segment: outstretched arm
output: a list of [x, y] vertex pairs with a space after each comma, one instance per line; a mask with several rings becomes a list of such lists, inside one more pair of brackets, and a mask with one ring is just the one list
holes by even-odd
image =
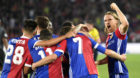
[[127, 30], [128, 30], [129, 24], [126, 17], [125, 16], [116, 4], [117, 3], [112, 3], [110, 6], [111, 8], [117, 12], [117, 14], [119, 17], [121, 23], [120, 26], [120, 30], [121, 34], [126, 34]]
[[84, 24], [80, 24], [73, 29], [64, 35], [57, 38], [51, 39], [52, 40], [42, 41], [44, 40], [39, 41], [34, 45], [36, 46], [50, 46], [54, 45], [67, 38], [69, 38], [76, 35], [81, 28], [86, 26]]
[[121, 61], [125, 61], [126, 59], [126, 55], [124, 54], [121, 55], [112, 50], [108, 49], [106, 49], [105, 54], [113, 58], [115, 58]]
[[102, 53], [113, 58], [115, 58], [119, 60], [124, 61], [126, 60], [126, 55], [125, 54], [121, 55], [120, 55], [114, 51], [109, 49], [104, 48], [104, 47], [93, 40], [94, 39], [88, 38], [91, 40], [92, 44], [92, 45], [94, 48], [95, 49], [96, 49]]

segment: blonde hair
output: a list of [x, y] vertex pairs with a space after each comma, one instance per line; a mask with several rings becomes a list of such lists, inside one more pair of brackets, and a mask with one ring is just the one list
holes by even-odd
[[[111, 15], [118, 21], [118, 25], [117, 26], [121, 25], [120, 24], [120, 20], [118, 16], [115, 12], [111, 11], [108, 11], [104, 14], [107, 15]], [[104, 31], [104, 32], [108, 34], [107, 28], [105, 26]]]

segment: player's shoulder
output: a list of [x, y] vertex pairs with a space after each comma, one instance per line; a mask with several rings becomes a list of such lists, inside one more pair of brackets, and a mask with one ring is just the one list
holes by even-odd
[[13, 44], [14, 42], [14, 45], [17, 41], [18, 39], [19, 41], [20, 37], [14, 37], [16, 38], [12, 38], [9, 40], [9, 44]]
[[58, 35], [54, 34], [53, 33], [52, 38], [55, 38], [60, 37]]
[[124, 34], [121, 33], [119, 28], [117, 28], [117, 29], [114, 33], [113, 35], [116, 35], [116, 37], [122, 40], [128, 39], [127, 38], [127, 34], [126, 33]]
[[35, 35], [35, 36], [30, 39], [36, 40], [39, 40], [40, 35]]

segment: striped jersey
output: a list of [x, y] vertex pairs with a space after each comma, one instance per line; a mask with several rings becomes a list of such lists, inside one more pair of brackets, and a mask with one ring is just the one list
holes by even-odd
[[[57, 60], [52, 63], [42, 66], [38, 67], [36, 70], [35, 78], [63, 78], [62, 67], [61, 58], [60, 56]], [[56, 46], [52, 46], [50, 47], [31, 47], [29, 48], [30, 50], [31, 55], [26, 63], [26, 64], [31, 65], [34, 61], [35, 63], [36, 62], [48, 56], [48, 55], [52, 55], [54, 52], [56, 48]], [[41, 35], [37, 35], [32, 38], [33, 39], [38, 40], [40, 36]], [[30, 44], [29, 45], [29, 46], [32, 45], [36, 44], [34, 43]], [[57, 37], [53, 35], [53, 38], [55, 38]], [[32, 63], [32, 59], [33, 61]]]
[[[126, 53], [127, 41], [127, 35], [125, 34], [121, 34], [119, 30], [119, 27], [115, 32], [111, 33], [113, 34], [112, 39], [108, 34], [107, 42], [106, 40], [106, 45], [107, 49], [110, 49], [118, 53], [119, 54], [125, 54]], [[110, 73], [115, 74], [124, 73], [128, 73], [128, 71], [124, 63], [125, 62], [122, 62], [114, 58], [108, 57], [108, 63], [109, 73], [112, 74]]]
[[66, 49], [69, 55], [70, 62], [69, 75], [70, 78], [76, 78], [85, 77], [89, 75], [95, 75], [93, 74], [97, 75], [98, 73], [95, 63], [94, 59], [93, 58], [93, 52], [92, 48], [94, 48], [103, 53], [105, 53], [105, 48], [100, 45], [97, 43], [92, 39], [87, 37], [81, 33], [77, 33], [79, 34], [75, 36], [77, 37], [72, 37], [67, 39], [63, 41], [58, 45], [56, 50], [55, 53], [58, 57], [62, 54], [59, 54], [59, 52], [63, 54], [66, 51]]
[[4, 65], [2, 72], [1, 78], [23, 78], [23, 68], [25, 64], [27, 58], [30, 54], [29, 50], [28, 45], [29, 38], [25, 37], [26, 36], [22, 36], [20, 37], [11, 39], [10, 41], [9, 39], [8, 48], [6, 54]]

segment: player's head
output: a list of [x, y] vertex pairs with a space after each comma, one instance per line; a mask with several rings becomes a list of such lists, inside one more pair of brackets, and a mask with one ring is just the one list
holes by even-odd
[[50, 28], [50, 26], [52, 26], [50, 21], [48, 17], [44, 16], [37, 16], [35, 19], [35, 20], [37, 23], [40, 30], [47, 29], [45, 28]]
[[62, 25], [62, 27], [68, 26], [72, 28], [74, 28], [75, 27], [73, 23], [70, 21], [65, 21]]
[[23, 34], [25, 32], [30, 34], [34, 34], [36, 31], [37, 23], [34, 21], [30, 19], [26, 19], [24, 22], [23, 30]]
[[86, 24], [89, 31], [93, 29], [94, 25], [93, 21], [92, 20], [88, 20], [84, 23]]
[[41, 31], [40, 34], [40, 40], [48, 40], [52, 38], [52, 34], [49, 29], [45, 29]]
[[109, 33], [114, 32], [118, 27], [120, 23], [120, 20], [118, 16], [115, 12], [109, 11], [105, 13], [104, 18], [105, 30]]
[[63, 35], [64, 35], [72, 29], [70, 26], [64, 26], [63, 28], [62, 26], [60, 33], [58, 34]]

